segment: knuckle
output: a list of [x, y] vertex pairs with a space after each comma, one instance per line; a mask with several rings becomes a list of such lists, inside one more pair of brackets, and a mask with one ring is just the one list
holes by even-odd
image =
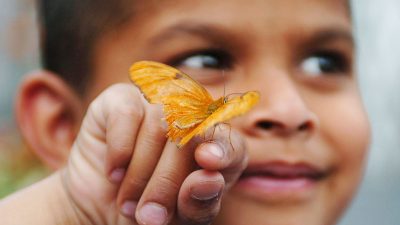
[[108, 117], [129, 116], [136, 117], [142, 119], [144, 115], [144, 111], [140, 95], [136, 93], [130, 85], [124, 84], [114, 84], [102, 92], [95, 100], [90, 103], [88, 110], [89, 112], [91, 111], [95, 113], [98, 112], [103, 112], [103, 116]]
[[[124, 141], [117, 140], [116, 141], [112, 141], [108, 142], [108, 146], [112, 152], [115, 156], [120, 156], [124, 157], [124, 156], [128, 157], [131, 153], [133, 150], [133, 148], [132, 143]], [[121, 138], [121, 140], [125, 139], [123, 138]]]
[[149, 178], [141, 176], [132, 176], [134, 177], [129, 177], [127, 182], [128, 186], [134, 188], [132, 189], [136, 189], [140, 190], [144, 189], [149, 181]]
[[114, 84], [104, 91], [104, 105], [110, 106], [118, 113], [123, 116], [134, 116], [142, 118], [144, 114], [144, 110], [140, 96], [130, 85], [124, 84]]
[[122, 99], [125, 94], [126, 96], [126, 93], [129, 93], [127, 89], [125, 84], [113, 84], [104, 91], [103, 92], [100, 96], [103, 98], [106, 103], [111, 104], [117, 100], [120, 99]]
[[163, 194], [170, 193], [172, 189], [173, 190], [178, 191], [180, 187], [180, 183], [172, 177], [177, 177], [170, 174], [166, 174], [162, 173], [163, 174], [158, 175], [157, 179], [157, 183], [158, 191], [161, 193], [165, 193]]
[[142, 109], [139, 104], [134, 104], [126, 102], [121, 102], [121, 104], [117, 104], [115, 111], [117, 115], [117, 117], [123, 117], [134, 118], [138, 120], [142, 120], [144, 115], [144, 113]]

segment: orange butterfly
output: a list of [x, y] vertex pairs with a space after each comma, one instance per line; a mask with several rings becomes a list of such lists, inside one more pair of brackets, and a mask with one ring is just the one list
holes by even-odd
[[181, 137], [178, 147], [185, 145], [193, 136], [203, 134], [208, 129], [219, 123], [243, 114], [250, 110], [259, 101], [259, 94], [253, 91], [247, 92], [241, 95], [228, 100], [226, 95], [214, 101], [211, 96], [203, 86], [187, 75], [177, 69], [161, 63], [149, 61], [141, 61], [133, 64], [130, 68], [130, 78], [141, 91], [150, 103], [163, 104], [163, 109], [168, 127], [167, 136], [173, 141]]

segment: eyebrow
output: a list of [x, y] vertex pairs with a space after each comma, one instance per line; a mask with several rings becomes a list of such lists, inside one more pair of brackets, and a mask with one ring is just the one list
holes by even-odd
[[[170, 39], [174, 39], [176, 36], [180, 36], [183, 34], [188, 34], [194, 36], [200, 37], [211, 41], [216, 44], [221, 45], [228, 45], [229, 43], [225, 42], [226, 38], [229, 38], [230, 42], [235, 40], [235, 35], [228, 30], [223, 27], [212, 24], [206, 24], [186, 21], [186, 22], [179, 23], [167, 28], [159, 34], [154, 37], [149, 41], [154, 45], [156, 45], [164, 42]], [[353, 47], [355, 46], [355, 40], [353, 34], [350, 30], [345, 28], [341, 26], [331, 26], [333, 27], [318, 28], [314, 31], [309, 32], [311, 33], [307, 41], [308, 45], [320, 45], [331, 42], [339, 40], [343, 40], [348, 43]]]
[[219, 26], [189, 22], [183, 22], [185, 23], [180, 23], [167, 28], [162, 32], [151, 39], [151, 44], [157, 44], [165, 41], [169, 39], [172, 39], [183, 34], [187, 34], [200, 37], [211, 40], [215, 42], [220, 43], [225, 37], [229, 36], [230, 32], [223, 28]]
[[319, 30], [315, 32], [312, 36], [310, 41], [308, 41], [310, 45], [322, 44], [338, 40], [343, 40], [349, 43], [352, 47], [355, 46], [355, 40], [352, 32], [347, 29], [340, 27], [336, 27], [332, 28], [328, 28]]

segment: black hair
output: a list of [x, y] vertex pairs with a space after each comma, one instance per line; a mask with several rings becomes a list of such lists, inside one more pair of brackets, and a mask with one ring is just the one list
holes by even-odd
[[90, 79], [93, 50], [95, 44], [100, 35], [118, 26], [127, 21], [130, 16], [132, 7], [129, 3], [133, 0], [37, 0], [39, 12], [39, 26], [41, 30], [41, 59], [44, 68], [58, 74], [79, 93], [83, 93]]

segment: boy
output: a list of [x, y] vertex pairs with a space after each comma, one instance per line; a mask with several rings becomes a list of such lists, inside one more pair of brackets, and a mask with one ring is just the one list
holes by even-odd
[[[68, 1], [43, 0], [42, 4], [44, 65], [52, 72], [40, 71], [30, 75], [23, 82], [17, 100], [17, 116], [23, 135], [36, 153], [45, 163], [58, 170], [54, 175], [27, 189], [4, 200], [1, 205], [1, 217], [9, 224], [207, 224], [284, 224], [327, 225], [335, 223], [351, 199], [361, 179], [369, 138], [369, 126], [361, 101], [354, 72], [354, 47], [349, 6], [347, 1], [294, 0], [173, 1]], [[172, 65], [186, 72], [203, 84], [215, 98], [221, 96], [225, 85], [229, 93], [257, 90], [261, 95], [260, 103], [249, 113], [231, 121], [232, 131], [231, 138], [234, 149], [230, 148], [229, 130], [222, 126], [216, 130], [213, 140], [202, 143], [202, 139], [196, 139], [179, 151], [165, 136], [165, 130], [160, 121], [162, 115], [159, 106], [149, 105], [132, 84], [119, 84], [107, 87], [117, 82], [128, 83], [127, 73], [130, 63], [144, 59], [158, 61]], [[226, 75], [220, 76], [223, 69]]]

